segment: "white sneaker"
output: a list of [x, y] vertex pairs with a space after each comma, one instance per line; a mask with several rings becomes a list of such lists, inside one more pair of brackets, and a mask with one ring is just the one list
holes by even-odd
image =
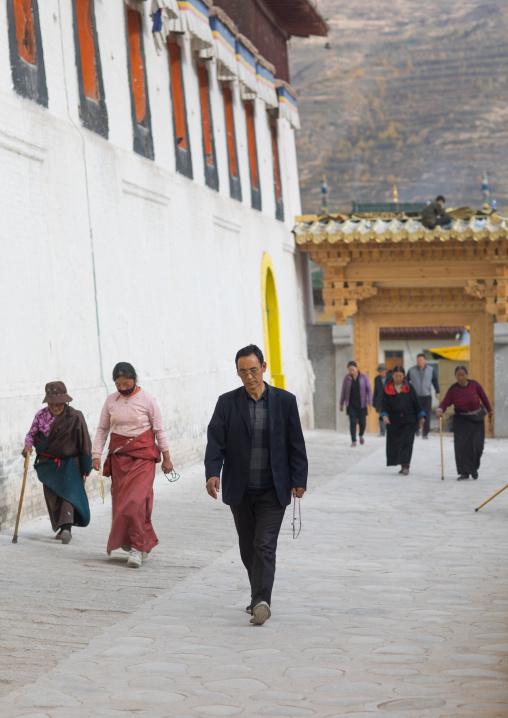
[[141, 552], [140, 552], [135, 549], [130, 549], [129, 553], [129, 557], [127, 561], [127, 565], [131, 567], [137, 567], [141, 566], [142, 562], [142, 556]]
[[254, 606], [252, 610], [252, 618], [250, 619], [250, 623], [256, 625], [261, 625], [270, 618], [271, 614], [270, 608], [266, 601], [262, 601]]

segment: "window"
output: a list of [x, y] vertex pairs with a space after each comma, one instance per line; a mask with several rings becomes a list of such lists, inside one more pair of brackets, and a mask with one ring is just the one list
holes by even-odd
[[256, 142], [254, 102], [245, 100], [248, 148], [251, 185], [251, 203], [253, 208], [261, 211], [261, 197]]
[[46, 83], [44, 62], [37, 0], [7, 0], [7, 7], [9, 43], [13, 83], [16, 92], [24, 97], [33, 100], [46, 107], [48, 106], [48, 96]]
[[127, 33], [129, 48], [128, 58], [130, 82], [131, 103], [134, 139], [133, 144], [134, 151], [150, 159], [154, 159], [153, 139], [152, 138], [150, 112], [148, 95], [142, 34], [142, 21], [140, 13], [126, 6]]
[[278, 147], [277, 120], [272, 117], [270, 120], [270, 125], [272, 141], [272, 148], [274, 172], [274, 184], [276, 207], [276, 219], [283, 221], [284, 219], [284, 213], [282, 191], [282, 187], [279, 156]]
[[175, 41], [168, 39], [171, 82], [171, 89], [173, 109], [173, 120], [175, 141], [176, 167], [177, 171], [191, 178], [193, 178], [190, 144], [187, 122], [180, 47]]
[[225, 109], [225, 115], [229, 168], [230, 188], [230, 196], [240, 201], [242, 200], [241, 184], [238, 167], [238, 163], [234, 122], [232, 93], [229, 84], [223, 84], [223, 90]]
[[403, 351], [399, 350], [385, 350], [384, 353], [385, 359], [385, 363], [389, 371], [392, 371], [395, 366], [399, 365], [403, 365]]
[[108, 120], [103, 83], [97, 34], [95, 22], [94, 0], [73, 0], [74, 30], [80, 101], [80, 114], [85, 127], [107, 138], [108, 134]]
[[213, 130], [213, 125], [210, 105], [208, 72], [205, 66], [198, 64], [198, 74], [200, 93], [203, 135], [203, 144], [205, 175], [205, 181], [208, 186], [218, 191], [219, 186]]

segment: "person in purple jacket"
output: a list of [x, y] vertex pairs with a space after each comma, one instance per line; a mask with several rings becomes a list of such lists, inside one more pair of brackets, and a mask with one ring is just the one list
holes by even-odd
[[349, 416], [352, 447], [356, 447], [357, 443], [356, 438], [356, 430], [358, 423], [360, 444], [364, 444], [364, 434], [366, 426], [366, 419], [369, 406], [372, 406], [373, 401], [371, 384], [366, 374], [360, 372], [355, 361], [350, 361], [347, 366], [348, 372], [344, 379], [340, 399], [340, 411], [342, 412], [345, 404], [348, 416]]

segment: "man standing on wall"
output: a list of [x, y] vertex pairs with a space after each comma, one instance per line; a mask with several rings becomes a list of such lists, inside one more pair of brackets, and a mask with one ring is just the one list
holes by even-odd
[[206, 488], [210, 496], [216, 500], [220, 485], [220, 475], [222, 470], [222, 498], [232, 511], [239, 539], [240, 555], [248, 573], [251, 587], [251, 601], [246, 610], [252, 616], [250, 623], [262, 625], [271, 615], [270, 604], [275, 571], [277, 541], [286, 507], [291, 501], [291, 497], [303, 498], [307, 484], [308, 465], [304, 440], [295, 396], [288, 392], [265, 384], [263, 377], [267, 367], [261, 349], [252, 344], [237, 351], [235, 360], [237, 372], [244, 386], [220, 396], [208, 428], [208, 441], [205, 456]]
[[431, 389], [433, 385], [438, 399], [440, 395], [440, 390], [438, 380], [433, 368], [427, 364], [423, 353], [417, 354], [416, 365], [410, 368], [408, 374], [409, 380], [414, 387], [422, 408], [425, 413], [425, 421], [423, 427], [423, 439], [428, 439], [428, 434], [430, 430], [430, 418], [432, 402]]

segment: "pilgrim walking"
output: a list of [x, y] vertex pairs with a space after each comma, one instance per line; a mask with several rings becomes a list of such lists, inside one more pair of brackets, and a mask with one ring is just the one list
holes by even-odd
[[359, 429], [359, 436], [360, 444], [364, 445], [364, 437], [368, 407], [372, 405], [373, 400], [371, 384], [366, 374], [360, 372], [355, 361], [350, 361], [347, 366], [348, 370], [348, 374], [344, 377], [339, 406], [342, 413], [345, 404], [350, 423], [351, 447], [357, 447], [356, 435], [357, 425]]
[[205, 457], [206, 488], [210, 496], [216, 499], [222, 481], [222, 499], [231, 509], [238, 535], [241, 558], [248, 574], [251, 590], [250, 602], [246, 610], [252, 616], [250, 623], [261, 626], [271, 615], [270, 605], [275, 573], [277, 540], [286, 508], [292, 497], [301, 498], [306, 490], [308, 467], [305, 445], [295, 396], [287, 391], [267, 385], [263, 380], [267, 367], [260, 349], [252, 344], [237, 351], [235, 361], [237, 372], [244, 386], [220, 396], [208, 427], [208, 440]]
[[425, 413], [422, 409], [414, 387], [405, 378], [405, 372], [403, 367], [399, 365], [392, 370], [392, 379], [386, 384], [382, 400], [380, 417], [387, 427], [387, 439], [386, 444], [387, 466], [401, 465], [400, 475], [408, 475], [411, 461], [416, 428], [418, 424], [423, 428]]
[[120, 547], [130, 554], [126, 563], [131, 567], [139, 567], [158, 542], [151, 520], [154, 499], [153, 490], [156, 463], [160, 463], [163, 454], [162, 471], [168, 474], [173, 468], [169, 453], [169, 449], [160, 411], [154, 397], [142, 389], [137, 383], [137, 375], [133, 366], [125, 361], [114, 366], [113, 377], [117, 391], [108, 396], [101, 412], [100, 419], [92, 449], [93, 468], [99, 472], [101, 465], [101, 456], [110, 430], [111, 437], [107, 456], [102, 473], [112, 479], [112, 525], [107, 547], [108, 554]]
[[[377, 368], [378, 374], [375, 378], [374, 383], [373, 405], [379, 416], [381, 412], [381, 408], [384, 391], [386, 384], [392, 377], [391, 371], [389, 373], [386, 366], [384, 363], [380, 363]], [[380, 436], [384, 437], [386, 433], [386, 426], [380, 415], [379, 417]]]
[[457, 480], [465, 480], [470, 478], [478, 479], [478, 472], [483, 451], [485, 438], [485, 430], [484, 417], [488, 413], [489, 417], [493, 417], [493, 409], [485, 392], [478, 382], [468, 378], [467, 368], [459, 365], [455, 370], [456, 383], [450, 387], [435, 413], [439, 419], [449, 406], [454, 406], [453, 427], [455, 456], [457, 471], [459, 475]]
[[84, 486], [85, 480], [92, 468], [91, 443], [87, 426], [83, 414], [67, 404], [72, 401], [63, 382], [55, 381], [46, 384], [44, 401], [48, 406], [37, 412], [26, 438], [22, 456], [27, 457], [35, 447], [37, 455], [34, 466], [39, 480], [43, 483], [45, 498], [52, 527], [63, 544], [70, 544], [73, 526], [86, 527], [90, 520], [89, 504]]

